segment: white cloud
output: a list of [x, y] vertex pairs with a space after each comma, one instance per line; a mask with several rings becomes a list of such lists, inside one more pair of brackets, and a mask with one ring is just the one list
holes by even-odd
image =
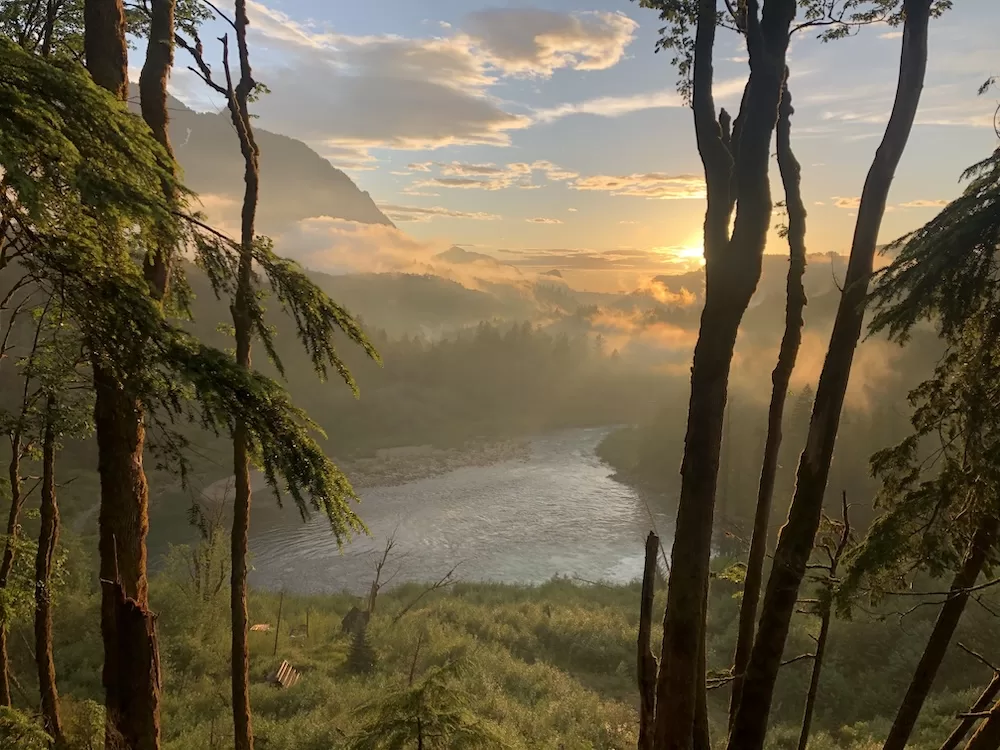
[[537, 224], [554, 225], [561, 224], [564, 222], [561, 220], [556, 218], [540, 217], [530, 218], [526, 219], [527, 222]]
[[917, 199], [899, 204], [901, 208], [940, 208], [948, 205], [950, 201], [943, 199], [930, 200], [926, 199]]
[[444, 248], [415, 240], [399, 230], [385, 225], [362, 224], [329, 217], [314, 217], [298, 222], [294, 227], [274, 240], [284, 253], [311, 269], [334, 273], [359, 272], [428, 271], [430, 259]]
[[[558, 69], [597, 70], [616, 65], [633, 39], [637, 24], [622, 13], [607, 12], [572, 13], [512, 8], [487, 10], [469, 14], [455, 29], [442, 24], [442, 37], [408, 38], [391, 35], [350, 36], [304, 22], [255, 0], [249, 0], [250, 31], [272, 53], [255, 67], [258, 79], [268, 84], [272, 92], [253, 106], [263, 126], [307, 141], [330, 154], [333, 160], [353, 169], [365, 169], [368, 150], [375, 148], [422, 150], [458, 145], [509, 145], [512, 131], [530, 126], [533, 118], [490, 95], [490, 88], [510, 76], [550, 77]], [[207, 106], [186, 79], [175, 82], [177, 96], [195, 106]], [[210, 45], [206, 56], [218, 55], [217, 45]]]
[[878, 37], [880, 39], [889, 40], [900, 39], [903, 35], [903, 31], [891, 31], [880, 34]]
[[454, 210], [439, 206], [429, 207], [422, 207], [392, 204], [380, 204], [379, 209], [394, 222], [427, 222], [440, 218], [447, 218], [477, 220], [497, 220], [502, 218], [498, 215], [484, 212], [469, 212]]
[[619, 176], [599, 175], [578, 178], [570, 186], [577, 190], [606, 192], [616, 196], [631, 196], [662, 199], [694, 199], [706, 197], [703, 177], [690, 174], [671, 175], [662, 173], [646, 173]]
[[[675, 108], [686, 106], [674, 88], [622, 96], [604, 96], [576, 102], [559, 104], [553, 107], [535, 110], [534, 118], [540, 122], [551, 122], [571, 115], [584, 114], [607, 117], [617, 117], [648, 109]], [[716, 96], [722, 98], [742, 92], [746, 82], [745, 78], [720, 81], [713, 89]]]
[[830, 199], [833, 201], [833, 205], [838, 208], [851, 209], [857, 209], [860, 205], [860, 197], [846, 197], [834, 196]]
[[554, 182], [571, 180], [577, 177], [577, 173], [563, 168], [547, 160], [542, 160], [530, 163], [518, 162], [501, 166], [494, 163], [479, 164], [454, 161], [450, 162], [427, 162], [409, 165], [410, 169], [427, 175], [420, 178], [410, 186], [416, 189], [431, 187], [457, 189], [479, 189], [492, 191], [510, 188], [529, 189], [536, 189], [542, 186], [534, 181], [535, 173], [540, 173], [548, 180]]
[[556, 70], [564, 68], [579, 70], [603, 70], [613, 66], [622, 59], [626, 48], [634, 37], [638, 24], [624, 14], [615, 12], [585, 12], [572, 14], [532, 8], [498, 8], [469, 13], [462, 26], [472, 40], [488, 57], [492, 64], [507, 74], [549, 77]]

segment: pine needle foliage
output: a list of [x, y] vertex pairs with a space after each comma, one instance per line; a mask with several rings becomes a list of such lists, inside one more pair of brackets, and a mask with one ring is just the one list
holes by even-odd
[[1000, 302], [1000, 261], [997, 254], [1000, 241], [1000, 148], [989, 157], [970, 167], [962, 177], [969, 182], [960, 197], [944, 208], [938, 216], [916, 231], [898, 240], [887, 248], [887, 252], [897, 252], [895, 259], [878, 277], [872, 293], [875, 311], [871, 327], [872, 333], [887, 332], [894, 339], [905, 342], [912, 328], [921, 321], [932, 320], [939, 325], [944, 338], [962, 337], [961, 329], [966, 321]]
[[509, 748], [511, 744], [497, 725], [476, 715], [472, 708], [473, 697], [459, 689], [456, 677], [459, 667], [458, 662], [449, 662], [443, 666], [431, 668], [413, 686], [403, 686], [391, 691], [376, 702], [363, 705], [358, 711], [371, 718], [347, 746], [352, 750], [392, 750], [421, 747], [431, 750], [483, 750]]
[[[1000, 371], [1000, 316], [991, 309], [967, 321], [936, 368], [933, 376], [911, 392], [913, 432], [899, 444], [874, 454], [871, 469], [882, 485], [875, 503], [883, 510], [860, 545], [848, 557], [847, 575], [842, 588], [843, 599], [864, 582], [876, 601], [885, 590], [904, 587], [909, 576], [919, 570], [937, 578], [957, 568], [981, 519], [1000, 514]], [[994, 549], [988, 559], [987, 567], [1000, 562]]]
[[354, 674], [369, 674], [373, 672], [377, 664], [377, 655], [370, 642], [367, 632], [367, 626], [356, 629], [353, 636], [346, 663], [347, 670]]
[[[184, 475], [186, 441], [169, 427], [176, 419], [194, 419], [218, 433], [231, 431], [235, 415], [242, 414], [250, 427], [253, 455], [274, 490], [289, 493], [304, 516], [311, 508], [326, 513], [338, 541], [364, 528], [348, 504], [357, 498], [347, 479], [325, 455], [313, 436], [321, 433], [276, 381], [238, 367], [230, 355], [202, 344], [169, 319], [151, 296], [137, 260], [167, 230], [183, 238], [189, 232], [180, 206], [163, 202], [163, 184], [175, 184], [177, 196], [185, 194], [172, 173], [167, 153], [155, 142], [144, 122], [96, 85], [75, 62], [43, 60], [0, 38], [0, 165], [4, 170], [0, 204], [5, 235], [19, 237], [28, 249], [18, 260], [45, 293], [56, 294], [86, 342], [91, 360], [98, 362], [148, 407], [149, 420], [167, 435], [163, 450]], [[291, 264], [279, 262], [267, 246], [258, 252], [263, 264], [275, 270], [277, 293], [304, 323], [314, 362], [346, 372], [332, 344], [333, 324], [343, 323], [350, 336], [367, 341], [345, 311], [328, 301], [302, 295], [304, 274]]]

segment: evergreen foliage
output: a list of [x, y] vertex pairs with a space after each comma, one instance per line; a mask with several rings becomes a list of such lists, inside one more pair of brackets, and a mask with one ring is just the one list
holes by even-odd
[[350, 750], [376, 750], [416, 746], [431, 749], [449, 750], [507, 748], [511, 746], [498, 726], [477, 716], [472, 709], [472, 697], [460, 689], [456, 683], [456, 676], [460, 669], [459, 662], [451, 662], [443, 666], [431, 668], [413, 685], [403, 686], [391, 691], [375, 703], [362, 706], [358, 711], [369, 716], [369, 720], [358, 734], [349, 744]]
[[47, 750], [51, 745], [52, 740], [35, 720], [24, 712], [19, 710], [4, 706], [0, 706], [0, 750]]
[[893, 338], [905, 343], [914, 325], [923, 320], [933, 320], [945, 338], [962, 338], [961, 329], [967, 320], [1000, 301], [1000, 260], [996, 251], [1000, 240], [1000, 148], [989, 157], [970, 167], [962, 176], [969, 181], [961, 196], [947, 206], [933, 219], [921, 228], [890, 245], [887, 251], [897, 253], [891, 264], [880, 273], [872, 292], [876, 313], [871, 326], [873, 332], [888, 331]]
[[373, 672], [377, 664], [377, 655], [369, 640], [366, 624], [354, 630], [346, 664], [348, 671], [354, 674], [369, 674]]

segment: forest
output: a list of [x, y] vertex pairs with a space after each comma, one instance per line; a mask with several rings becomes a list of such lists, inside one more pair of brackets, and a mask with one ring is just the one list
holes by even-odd
[[[253, 24], [274, 22], [275, 12], [248, 0], [0, 0], [0, 417], [4, 529], [0, 562], [0, 749], [45, 750], [491, 748], [727, 750], [1000, 750], [1000, 450], [992, 419], [1000, 407], [1000, 147], [963, 172], [961, 193], [918, 228], [886, 244], [881, 236], [890, 191], [920, 114], [936, 26], [955, 9], [945, 0], [634, 0], [658, 31], [655, 47], [676, 74], [678, 99], [691, 117], [704, 182], [703, 269], [627, 292], [579, 292], [550, 272], [533, 280], [458, 246], [430, 260], [452, 263], [452, 274], [319, 274], [260, 229], [273, 218], [260, 144], [288, 147], [257, 125], [256, 107], [272, 90], [255, 76]], [[253, 535], [275, 501], [315, 520], [346, 557], [368, 533], [361, 466], [389, 460], [387, 451], [514, 443], [575, 428], [604, 429], [595, 459], [642, 503], [632, 582], [559, 575], [537, 585], [462, 579], [457, 565], [436, 581], [411, 580], [394, 535], [377, 540], [364, 595], [251, 588]], [[810, 252], [793, 99], [798, 93], [793, 43], [836, 44], [885, 27], [899, 51], [891, 109], [856, 203], [847, 262]], [[235, 222], [215, 223], [179, 165], [169, 86], [179, 72], [218, 100], [236, 170], [223, 174], [239, 197]], [[746, 48], [739, 111], [718, 108], [722, 35]], [[354, 190], [351, 211], [391, 226], [369, 196]], [[978, 90], [1000, 139], [991, 77]], [[578, 545], [581, 556], [614, 516], [608, 510]], [[201, 491], [221, 479], [229, 483], [221, 504]], [[509, 482], [548, 470], [511, 464]], [[817, 287], [815, 266], [833, 279]]]

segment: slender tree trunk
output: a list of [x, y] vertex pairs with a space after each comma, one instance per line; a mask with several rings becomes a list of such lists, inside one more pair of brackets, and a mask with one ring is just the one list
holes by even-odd
[[815, 400], [806, 446], [799, 463], [796, 487], [788, 519], [779, 537], [758, 626], [758, 633], [750, 657], [729, 744], [731, 750], [761, 750], [765, 740], [774, 686], [796, 601], [819, 524], [837, 431], [854, 354], [863, 326], [864, 307], [880, 227], [891, 183], [914, 121], [926, 71], [930, 0], [904, 0], [905, 13], [903, 47], [896, 99], [882, 144], [879, 148], [864, 187], [845, 284]]
[[[0, 567], [0, 590], [5, 589], [8, 583], [15, 559], [16, 543], [19, 530], [19, 515], [24, 503], [20, 472], [20, 462], [22, 451], [20, 435], [15, 434], [11, 439], [11, 457], [8, 466], [8, 478], [11, 495], [11, 501], [6, 530], [6, 540]], [[5, 616], [0, 623], [0, 705], [10, 707], [12, 703], [9, 678], [10, 668], [7, 644], [8, 627]]]
[[47, 403], [47, 412], [43, 443], [43, 470], [41, 492], [40, 527], [38, 546], [35, 564], [35, 613], [34, 617], [35, 655], [39, 683], [41, 710], [45, 730], [53, 738], [56, 749], [65, 747], [59, 712], [59, 701], [53, 655], [51, 595], [51, 581], [52, 563], [58, 539], [59, 529], [59, 512], [57, 503], [55, 479], [55, 432], [53, 422], [56, 405], [54, 397], [49, 396]]
[[[238, 415], [233, 433], [235, 486], [233, 530], [231, 540], [232, 564], [231, 588], [232, 636], [232, 688], [235, 746], [236, 750], [253, 750], [253, 737], [249, 685], [248, 623], [247, 602], [247, 557], [251, 502], [250, 467], [250, 435], [245, 421]], [[259, 196], [259, 153], [254, 137], [248, 110], [248, 99], [255, 85], [252, 75], [246, 38], [248, 22], [246, 0], [235, 0], [235, 20], [240, 67], [240, 81], [230, 95], [229, 107], [233, 124], [238, 134], [245, 165], [244, 179], [245, 187], [241, 226], [241, 248], [236, 293], [232, 309], [236, 341], [236, 358], [239, 366], [251, 369], [252, 306], [254, 294], [252, 272], [256, 212]], [[227, 81], [230, 80], [227, 61]]]
[[1000, 700], [992, 708], [989, 716], [980, 726], [965, 746], [965, 750], [998, 750], [1000, 746]]
[[[756, 0], [748, 2], [751, 73], [738, 122], [739, 140], [738, 168], [733, 175], [733, 158], [728, 137], [728, 116], [716, 118], [712, 90], [712, 62], [716, 17], [716, 0], [701, 0], [695, 43], [693, 105], [697, 142], [705, 169], [708, 200], [705, 223], [706, 299], [693, 361], [687, 431], [681, 470], [681, 488], [671, 562], [657, 690], [656, 747], [665, 750], [688, 750], [694, 745], [700, 691], [706, 690], [702, 653], [719, 463], [729, 372], [740, 322], [759, 280], [772, 208], [768, 175], [771, 137], [775, 126], [784, 76], [789, 27], [797, 9], [794, 0], [766, 0], [760, 19]], [[736, 216], [731, 238], [728, 225], [735, 200]]]
[[[99, 523], [100, 572], [102, 585], [102, 632], [105, 654], [103, 681], [106, 693], [106, 721], [105, 744], [108, 749], [124, 747], [130, 750], [155, 750], [159, 747], [160, 675], [154, 617], [148, 609], [146, 537], [148, 532], [148, 487], [143, 466], [144, 429], [142, 404], [96, 357], [94, 362], [95, 416], [101, 484]], [[123, 100], [127, 95], [127, 53], [122, 0], [84, 0], [84, 45], [87, 67], [96, 83]]]
[[735, 717], [745, 672], [753, 643], [767, 545], [773, 494], [782, 439], [782, 424], [789, 384], [801, 342], [801, 334], [806, 297], [802, 282], [806, 261], [806, 211], [801, 195], [801, 169], [790, 145], [790, 117], [794, 112], [787, 83], [783, 90], [776, 130], [777, 158], [784, 189], [788, 221], [787, 233], [790, 261], [786, 285], [786, 304], [785, 325], [776, 365], [772, 373], [772, 390], [768, 416], [768, 424], [752, 535], [740, 612], [738, 636], [734, 659], [734, 677], [730, 706], [730, 727]]
[[[142, 116], [151, 129], [155, 138], [165, 149], [173, 168], [174, 157], [168, 133], [169, 119], [167, 104], [167, 85], [174, 58], [174, 18], [175, 0], [150, 0], [149, 38], [146, 57], [139, 81], [140, 100]], [[175, 239], [165, 231], [161, 231], [157, 249], [145, 259], [144, 274], [156, 299], [161, 299], [165, 296], [169, 282], [170, 261], [174, 251]], [[164, 191], [168, 203], [174, 200], [173, 188], [165, 184]]]
[[798, 750], [806, 750], [811, 732], [811, 725], [817, 699], [822, 663], [825, 654], [826, 644], [828, 639], [831, 620], [831, 612], [828, 606], [822, 615], [820, 632], [818, 636], [812, 671], [803, 714], [798, 745]]
[[639, 693], [639, 725], [638, 750], [653, 750], [657, 665], [650, 646], [655, 589], [656, 563], [660, 539], [651, 531], [646, 541], [644, 570], [642, 584], [637, 652], [637, 669]]
[[951, 583], [949, 596], [942, 606], [930, 636], [916, 668], [882, 750], [902, 750], [906, 747], [921, 710], [956, 630], [969, 598], [966, 590], [975, 584], [996, 541], [998, 523], [996, 517], [985, 519], [974, 535], [962, 565]]
[[[991, 681], [977, 700], [970, 709], [969, 713], [979, 713], [987, 710], [1000, 692], [1000, 673], [995, 673]], [[961, 742], [976, 723], [977, 719], [968, 717], [963, 719], [952, 733], [942, 745], [939, 750], [957, 750]]]

